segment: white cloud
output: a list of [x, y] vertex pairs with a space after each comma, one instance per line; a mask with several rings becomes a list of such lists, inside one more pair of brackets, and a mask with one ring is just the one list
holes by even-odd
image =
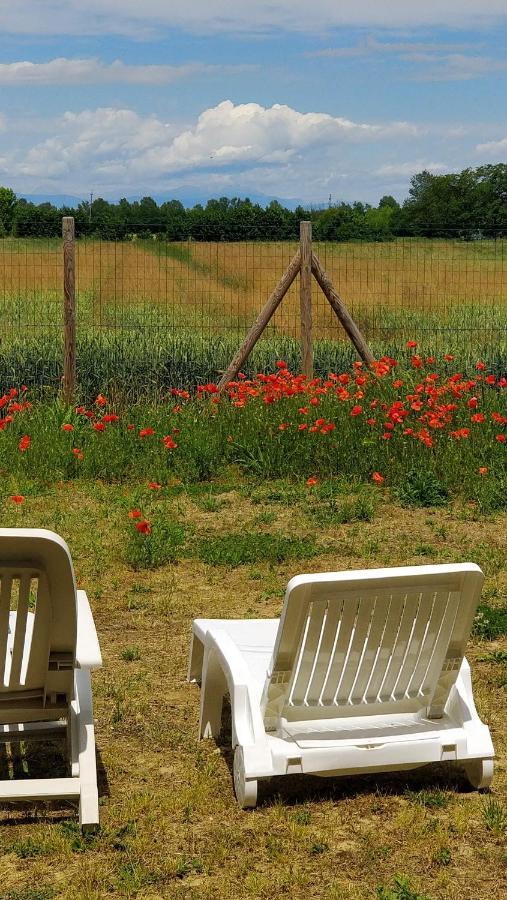
[[77, 113], [67, 112], [53, 124], [50, 135], [29, 149], [21, 158], [13, 159], [13, 172], [19, 176], [48, 179], [62, 178], [82, 180], [83, 170], [88, 170], [95, 182], [135, 184], [142, 180], [156, 179], [173, 173], [205, 168], [215, 170], [229, 166], [280, 165], [315, 152], [337, 151], [344, 145], [391, 139], [413, 138], [422, 131], [416, 126], [405, 122], [381, 124], [361, 123], [323, 113], [301, 113], [287, 106], [276, 104], [269, 108], [253, 103], [236, 105], [227, 100], [202, 113], [190, 128], [166, 124], [154, 116], [143, 117], [128, 109], [101, 108]]
[[9, 63], [0, 63], [0, 84], [5, 85], [99, 84], [120, 82], [134, 84], [165, 84], [197, 75], [212, 75], [216, 73], [232, 74], [256, 68], [255, 66], [211, 65], [200, 63], [191, 63], [177, 66], [167, 65], [131, 65], [118, 60], [108, 64], [94, 58], [71, 59], [62, 57], [53, 59], [45, 63], [36, 63], [29, 61], [21, 61]]
[[498, 59], [482, 56], [475, 56], [455, 53], [438, 57], [424, 52], [407, 55], [406, 60], [424, 65], [424, 70], [417, 75], [417, 80], [424, 81], [465, 81], [495, 73], [507, 71], [507, 61], [503, 59]]
[[499, 140], [481, 143], [476, 146], [476, 151], [481, 154], [501, 159], [501, 161], [505, 161], [507, 158], [507, 137]]
[[96, 34], [119, 33], [141, 38], [153, 34], [159, 27], [178, 28], [201, 34], [228, 32], [262, 32], [279, 29], [317, 33], [340, 26], [379, 27], [399, 28], [437, 25], [461, 28], [473, 25], [483, 27], [488, 21], [505, 18], [507, 14], [505, 0], [448, 0], [427, 0], [423, 3], [407, 0], [316, 0], [309, 4], [304, 0], [258, 0], [254, 3], [249, 0], [194, 0], [185, 4], [156, 0], [87, 0], [86, 4], [79, 0], [0, 0], [0, 28], [2, 32], [29, 34]]
[[421, 159], [415, 160], [417, 161], [385, 164], [376, 169], [374, 174], [380, 177], [395, 178], [408, 178], [415, 174], [424, 170], [434, 174], [440, 174], [449, 170], [449, 166], [442, 163], [430, 162]]

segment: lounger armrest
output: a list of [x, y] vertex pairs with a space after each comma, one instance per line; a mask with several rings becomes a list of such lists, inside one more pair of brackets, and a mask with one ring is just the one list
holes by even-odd
[[77, 590], [77, 628], [76, 651], [76, 663], [79, 668], [94, 669], [102, 666], [102, 658], [93, 616], [85, 590]]
[[252, 683], [251, 675], [239, 649], [225, 630], [218, 628], [210, 628], [206, 634], [205, 639], [205, 654], [211, 652], [216, 656], [227, 681], [232, 703], [236, 712], [233, 723], [233, 729], [236, 733], [233, 737], [233, 744], [235, 745], [234, 737], [240, 744], [251, 744], [264, 743], [266, 739], [265, 730], [260, 707], [260, 698]]

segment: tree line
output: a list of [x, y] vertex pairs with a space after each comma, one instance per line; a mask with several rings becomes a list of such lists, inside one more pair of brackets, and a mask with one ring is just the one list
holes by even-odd
[[401, 205], [390, 195], [383, 196], [376, 207], [361, 202], [333, 204], [326, 208], [298, 207], [292, 211], [275, 200], [264, 206], [246, 199], [223, 197], [187, 208], [177, 199], [158, 204], [149, 196], [137, 201], [120, 200], [117, 204], [97, 197], [92, 203], [82, 201], [75, 207], [59, 208], [50, 203], [35, 204], [19, 197], [8, 187], [0, 187], [0, 236], [29, 237], [56, 237], [61, 235], [61, 218], [65, 215], [75, 217], [77, 235], [113, 239], [158, 236], [174, 241], [192, 239], [197, 241], [274, 240], [298, 239], [300, 220], [312, 220], [314, 239], [323, 241], [372, 240], [389, 240], [399, 236], [443, 237], [452, 234], [468, 239], [488, 238], [507, 234], [507, 163], [466, 169], [458, 173], [438, 175], [425, 171], [413, 176], [407, 198]]

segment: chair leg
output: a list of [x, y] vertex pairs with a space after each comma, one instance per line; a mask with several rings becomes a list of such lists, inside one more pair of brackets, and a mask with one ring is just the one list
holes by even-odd
[[71, 705], [70, 718], [71, 763], [72, 771], [79, 775], [80, 787], [79, 821], [83, 830], [90, 830], [97, 826], [99, 822], [98, 795], [92, 697], [90, 671], [78, 668], [75, 672], [75, 698]]
[[223, 700], [227, 685], [223, 672], [213, 653], [206, 652], [204, 656], [204, 662], [202, 672], [199, 738], [219, 737], [221, 729], [221, 724]]
[[204, 649], [203, 644], [195, 634], [192, 634], [187, 680], [191, 682], [201, 683], [203, 665]]

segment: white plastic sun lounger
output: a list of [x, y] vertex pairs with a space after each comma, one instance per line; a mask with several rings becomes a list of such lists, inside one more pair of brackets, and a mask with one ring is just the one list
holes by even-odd
[[480, 721], [474, 705], [469, 666], [463, 655], [482, 588], [483, 574], [477, 565], [468, 563], [302, 575], [292, 579], [288, 585], [280, 620], [228, 620], [198, 619], [193, 622], [188, 680], [201, 682], [200, 738], [219, 735], [223, 697], [230, 694], [235, 792], [241, 807], [256, 806], [258, 780], [286, 774], [303, 773], [326, 776], [409, 769], [444, 760], [461, 762], [473, 787], [483, 788], [491, 784], [494, 751], [488, 727]]
[[99, 822], [95, 749], [90, 670], [101, 665], [101, 654], [90, 607], [85, 591], [77, 591], [69, 549], [64, 541], [51, 531], [35, 529], [0, 529], [0, 742], [9, 744], [29, 739], [46, 739], [61, 730], [66, 734], [69, 777], [28, 778], [0, 780], [0, 801], [69, 799], [78, 801], [81, 827], [92, 827]]

